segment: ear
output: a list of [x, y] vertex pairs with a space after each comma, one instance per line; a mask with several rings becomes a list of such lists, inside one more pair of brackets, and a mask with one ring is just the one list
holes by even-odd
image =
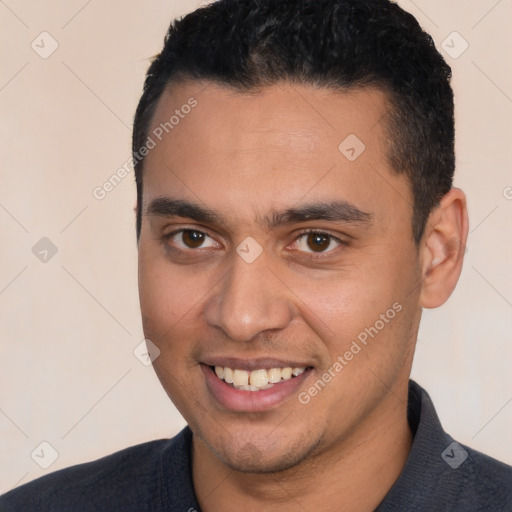
[[429, 215], [420, 248], [421, 273], [422, 281], [420, 300], [420, 307], [435, 308], [440, 306], [449, 298], [455, 287], [461, 273], [467, 238], [469, 222], [465, 195], [462, 190], [453, 188], [441, 199], [440, 203]]

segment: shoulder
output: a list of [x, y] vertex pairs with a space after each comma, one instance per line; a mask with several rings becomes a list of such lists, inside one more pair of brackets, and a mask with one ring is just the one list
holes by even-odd
[[21, 512], [44, 511], [61, 512], [73, 510], [74, 512], [87, 511], [120, 511], [127, 512], [133, 510], [139, 512], [146, 510], [151, 496], [155, 495], [159, 483], [163, 463], [183, 442], [183, 431], [175, 437], [169, 440], [154, 441], [130, 447], [97, 460], [57, 471], [21, 486], [0, 497], [0, 511], [5, 512]]
[[498, 510], [512, 510], [512, 467], [472, 448], [454, 440], [442, 427], [430, 397], [425, 390], [416, 385], [416, 394], [421, 397], [421, 408], [419, 424], [416, 434], [417, 439], [415, 476], [418, 477], [420, 472], [429, 477], [432, 502], [448, 505], [451, 510], [475, 511]]
[[427, 392], [411, 380], [409, 389], [408, 418], [414, 437], [410, 453], [403, 471], [399, 478], [379, 507], [378, 512], [392, 512], [403, 511], [412, 512], [428, 510], [432, 512], [448, 511], [475, 512], [505, 510], [512, 511], [512, 467], [469, 447], [457, 442], [443, 430], [433, 404]]
[[[447, 447], [444, 454], [445, 462], [458, 456], [465, 460], [458, 466], [450, 469], [445, 476], [451, 485], [447, 486], [453, 495], [454, 501], [465, 510], [512, 510], [512, 466], [506, 464], [467, 446], [454, 442], [453, 448]], [[457, 450], [460, 455], [456, 454]]]

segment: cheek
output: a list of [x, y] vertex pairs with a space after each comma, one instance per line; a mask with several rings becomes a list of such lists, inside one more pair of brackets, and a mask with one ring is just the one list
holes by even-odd
[[162, 344], [165, 339], [169, 338], [190, 324], [189, 316], [193, 316], [200, 292], [195, 282], [191, 283], [189, 278], [177, 267], [172, 265], [159, 255], [155, 255], [155, 251], [146, 250], [141, 247], [139, 254], [139, 295], [143, 326], [145, 335], [157, 345]]
[[287, 283], [298, 299], [296, 303], [300, 310], [300, 315], [308, 319], [308, 323], [315, 325], [318, 332], [326, 332], [327, 338], [342, 339], [353, 334], [354, 330], [366, 324], [368, 320], [382, 313], [394, 302], [389, 280], [382, 287], [372, 277], [361, 272], [350, 271], [327, 276], [319, 280], [312, 281], [296, 278], [294, 283], [290, 279]]
[[397, 344], [405, 343], [410, 326], [405, 317], [416, 314], [413, 307], [415, 298], [411, 291], [411, 283], [417, 278], [412, 260], [400, 261], [393, 257], [382, 259], [382, 253], [373, 264], [370, 260], [323, 279], [314, 281], [299, 279], [287, 282], [300, 300], [296, 302], [302, 316], [328, 347], [332, 359], [349, 349], [354, 340], [370, 341], [377, 340], [396, 340]]
[[195, 388], [191, 382], [198, 382], [200, 370], [194, 358], [194, 345], [189, 341], [200, 338], [200, 324], [197, 320], [199, 298], [204, 294], [198, 287], [198, 283], [190, 284], [190, 276], [185, 275], [179, 267], [171, 265], [157, 250], [149, 250], [141, 244], [139, 248], [139, 293], [144, 334], [160, 351], [153, 363], [154, 370], [170, 398], [183, 415], [188, 418], [188, 407], [197, 400]]

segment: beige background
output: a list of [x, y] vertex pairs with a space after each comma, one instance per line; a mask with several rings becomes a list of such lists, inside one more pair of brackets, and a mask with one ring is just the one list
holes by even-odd
[[[0, 97], [1, 107], [0, 276], [0, 493], [56, 469], [99, 457], [135, 443], [174, 435], [185, 423], [162, 390], [151, 368], [143, 365], [132, 353], [143, 338], [138, 307], [134, 218], [135, 188], [131, 174], [100, 202], [91, 193], [125, 163], [129, 155], [132, 118], [150, 56], [159, 51], [170, 19], [194, 9], [200, 2], [190, 0], [155, 2], [81, 0], [36, 2], [8, 0], [0, 1], [1, 37]], [[467, 50], [456, 59], [444, 54], [453, 68], [457, 107], [457, 185], [468, 192], [471, 228], [465, 265], [457, 291], [443, 308], [425, 312], [412, 376], [430, 391], [445, 427], [456, 439], [512, 464], [512, 271], [512, 202], [511, 143], [512, 137], [511, 0], [471, 0], [446, 2], [442, 0], [403, 0], [398, 3], [414, 14], [439, 46], [455, 30], [470, 44]], [[58, 49], [45, 60], [30, 45], [45, 30], [58, 42]], [[58, 247], [58, 253], [44, 264], [31, 251], [40, 238], [47, 237]], [[58, 451], [58, 457], [46, 471], [37, 464], [51, 463], [53, 451], [43, 441]], [[457, 51], [463, 42], [452, 37], [446, 41]]]

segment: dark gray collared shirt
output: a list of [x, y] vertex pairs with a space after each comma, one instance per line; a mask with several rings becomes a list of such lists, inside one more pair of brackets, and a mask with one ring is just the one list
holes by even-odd
[[[187, 427], [172, 439], [156, 441], [128, 448], [96, 461], [61, 470], [24, 485], [0, 497], [0, 512], [201, 512], [193, 489], [191, 470], [191, 430]], [[409, 383], [408, 417], [414, 436], [413, 445], [402, 474], [375, 512], [476, 512], [489, 511], [512, 512], [512, 467], [457, 443], [443, 431], [431, 400], [427, 393], [414, 382]]]
[[458, 443], [443, 430], [433, 404], [427, 392], [411, 380], [409, 386], [408, 413], [409, 423], [414, 434], [413, 444], [405, 466], [398, 480], [390, 490], [376, 512], [406, 511], [411, 512], [435, 512], [448, 511], [465, 512], [498, 511], [512, 512], [512, 467]]

